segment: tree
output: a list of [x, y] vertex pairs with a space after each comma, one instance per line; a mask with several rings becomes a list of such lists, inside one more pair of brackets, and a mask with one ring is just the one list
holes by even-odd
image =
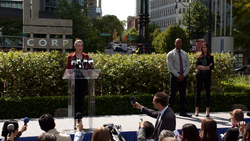
[[100, 32], [114, 32], [118, 34], [122, 34], [122, 33], [124, 30], [124, 21], [120, 21], [115, 15], [106, 15], [101, 18], [93, 18], [92, 21], [93, 27], [99, 31]]
[[23, 28], [23, 23], [22, 19], [8, 19], [6, 20], [1, 20], [0, 23], [0, 27], [2, 27], [2, 34], [4, 35], [17, 36], [21, 36], [21, 35]]
[[149, 41], [151, 45], [150, 50], [152, 51], [150, 52], [155, 52], [155, 50], [152, 46], [152, 43], [155, 38], [155, 37], [159, 36], [157, 35], [161, 33], [160, 27], [159, 29], [156, 24], [150, 24], [149, 22]]
[[105, 46], [105, 40], [104, 39], [99, 37], [99, 35], [96, 30], [92, 27], [90, 22], [89, 17], [85, 16], [86, 15], [88, 10], [86, 8], [83, 12], [82, 6], [77, 1], [74, 3], [69, 3], [65, 0], [59, 0], [57, 4], [58, 9], [55, 13], [55, 14], [57, 18], [66, 19], [72, 19], [73, 21], [73, 34], [68, 37], [72, 38], [74, 41], [74, 39], [79, 38], [83, 40], [84, 44], [84, 46], [83, 51], [86, 52], [98, 52], [96, 51], [104, 52]]
[[157, 53], [167, 53], [173, 49], [175, 48], [174, 43], [177, 38], [181, 38], [183, 43], [182, 48], [183, 50], [188, 51], [188, 39], [185, 33], [185, 30], [178, 25], [172, 26], [174, 25], [170, 26], [169, 26], [166, 30], [162, 32], [154, 39], [152, 43], [152, 47], [154, 48]]
[[[124, 21], [120, 21], [116, 16], [112, 15], [106, 15], [101, 18], [98, 18], [96, 17], [92, 19], [92, 26], [96, 29], [98, 33], [106, 32], [111, 33], [109, 34], [116, 33], [118, 35], [122, 35], [122, 33], [124, 30], [124, 25], [125, 25]], [[102, 38], [105, 38], [106, 42], [109, 42], [113, 40], [113, 37], [111, 36], [106, 36]]]
[[246, 53], [250, 53], [250, 16], [250, 10], [249, 12], [250, 4], [250, 0], [236, 0], [234, 1], [233, 10], [233, 17], [235, 18], [234, 21], [234, 28], [236, 32], [234, 35], [235, 40], [234, 45], [235, 43], [235, 48], [238, 49], [240, 48], [240, 50], [245, 52]]
[[[200, 1], [195, 1], [191, 3], [190, 4], [190, 30], [191, 38], [196, 38], [196, 39], [204, 37], [207, 32], [208, 32], [209, 28], [209, 8], [203, 5], [202, 5]], [[189, 33], [189, 11], [183, 14], [183, 16], [182, 21], [184, 26], [186, 26], [187, 30], [186, 32]], [[214, 14], [213, 12], [211, 13], [212, 19], [211, 23], [215, 23], [214, 22]], [[212, 24], [212, 30], [214, 25]]]
[[139, 32], [136, 30], [137, 29], [133, 27], [131, 28], [124, 33], [123, 37], [130, 36], [133, 38], [135, 38], [135, 40], [127, 40], [128, 43], [138, 43], [139, 36]]

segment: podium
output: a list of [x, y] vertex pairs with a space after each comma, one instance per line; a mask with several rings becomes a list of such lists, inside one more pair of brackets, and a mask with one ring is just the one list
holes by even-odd
[[[75, 85], [76, 79], [87, 79], [88, 83], [88, 107], [89, 125], [90, 130], [92, 127], [92, 122], [93, 124], [92, 118], [95, 114], [95, 101], [94, 97], [95, 93], [95, 79], [97, 79], [101, 70], [102, 69], [66, 69], [65, 71], [62, 79], [68, 79], [68, 117], [75, 117], [76, 113], [75, 112]], [[82, 106], [83, 108], [83, 105]]]

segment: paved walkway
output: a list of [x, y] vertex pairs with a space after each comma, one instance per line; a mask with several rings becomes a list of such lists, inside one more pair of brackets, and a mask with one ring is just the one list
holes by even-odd
[[[121, 125], [122, 127], [122, 131], [137, 131], [140, 119], [141, 118], [143, 118], [144, 122], [146, 120], [151, 122], [155, 124], [156, 119], [150, 117], [144, 114], [139, 114], [141, 115], [124, 115], [96, 116], [92, 118], [87, 117], [83, 117], [83, 122], [84, 128], [88, 129], [91, 128], [91, 129], [96, 128], [103, 125], [103, 124], [112, 123], [116, 125]], [[176, 129], [181, 129], [183, 124], [188, 123], [192, 123], [196, 125], [198, 129], [199, 127], [200, 129], [201, 125], [200, 119], [206, 118], [205, 113], [201, 113], [200, 112], [199, 117], [195, 117], [193, 112], [188, 114], [193, 114], [192, 118], [184, 117], [179, 116], [176, 112]], [[231, 127], [231, 123], [229, 121], [230, 116], [229, 112], [212, 112], [214, 113], [210, 113], [210, 117], [216, 121], [217, 121], [217, 127], [220, 128], [227, 128]], [[65, 117], [63, 118], [56, 118], [55, 117], [56, 127], [59, 131], [63, 131], [67, 133], [72, 134], [73, 132], [73, 118]], [[38, 118], [32, 118], [28, 124], [28, 128], [27, 131], [25, 131], [21, 137], [25, 137], [38, 136], [43, 132], [40, 128], [38, 121]], [[23, 124], [23, 119], [17, 119], [19, 123], [20, 128]], [[3, 123], [7, 120], [0, 120], [0, 127], [2, 130]], [[250, 117], [246, 116], [247, 111], [245, 111], [244, 117], [248, 118]]]

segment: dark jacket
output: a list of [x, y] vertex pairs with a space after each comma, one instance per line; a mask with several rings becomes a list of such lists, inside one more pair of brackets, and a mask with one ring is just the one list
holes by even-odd
[[[211, 55], [209, 60], [209, 58], [205, 58], [207, 59], [207, 63], [206, 66], [209, 66], [211, 62], [213, 64], [210, 66], [210, 70], [207, 70], [208, 74], [208, 76], [209, 74], [211, 78], [211, 71], [214, 67], [214, 57], [212, 56]], [[202, 63], [203, 57], [201, 58], [197, 58], [196, 64], [196, 68], [198, 65], [202, 65]], [[196, 75], [199, 75], [201, 72], [201, 70], [197, 70]]]
[[237, 141], [239, 134], [239, 130], [238, 126], [234, 126], [233, 128], [229, 128], [226, 133], [223, 139], [223, 141]]
[[[154, 133], [153, 133], [152, 137], [155, 141], [159, 141], [158, 140], [160, 133], [163, 129], [167, 130], [174, 131], [176, 126], [176, 119], [175, 115], [173, 111], [169, 106], [165, 111], [161, 117], [161, 119], [155, 127]], [[142, 113], [144, 113], [152, 117], [157, 119], [156, 121], [158, 120], [160, 112], [158, 111], [157, 111], [143, 107], [142, 109]]]
[[[71, 62], [72, 58], [76, 59], [76, 52], [73, 53], [68, 56], [66, 69], [73, 69], [73, 65], [71, 65]], [[82, 52], [83, 59], [89, 60], [89, 55], [85, 53]], [[89, 68], [91, 67], [89, 63], [87, 64]]]

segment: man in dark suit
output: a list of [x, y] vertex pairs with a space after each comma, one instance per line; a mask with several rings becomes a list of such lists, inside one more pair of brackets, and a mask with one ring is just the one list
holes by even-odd
[[239, 129], [238, 125], [242, 120], [243, 122], [244, 116], [243, 111], [240, 109], [236, 109], [230, 112], [231, 117], [230, 119], [232, 124], [232, 128], [229, 128], [226, 132], [222, 138], [223, 141], [237, 141], [239, 134]]
[[168, 108], [168, 96], [163, 92], [160, 92], [156, 93], [153, 99], [153, 103], [155, 108], [159, 110], [160, 111], [154, 111], [156, 110], [149, 109], [143, 106], [137, 102], [134, 104], [132, 104], [134, 108], [140, 109], [142, 112], [143, 113], [148, 115], [152, 117], [157, 119], [155, 125], [155, 129], [153, 133], [152, 138], [156, 141], [158, 141], [159, 135], [160, 133], [163, 129], [168, 130], [174, 131], [175, 130], [176, 122], [175, 115], [173, 111], [169, 106]]

